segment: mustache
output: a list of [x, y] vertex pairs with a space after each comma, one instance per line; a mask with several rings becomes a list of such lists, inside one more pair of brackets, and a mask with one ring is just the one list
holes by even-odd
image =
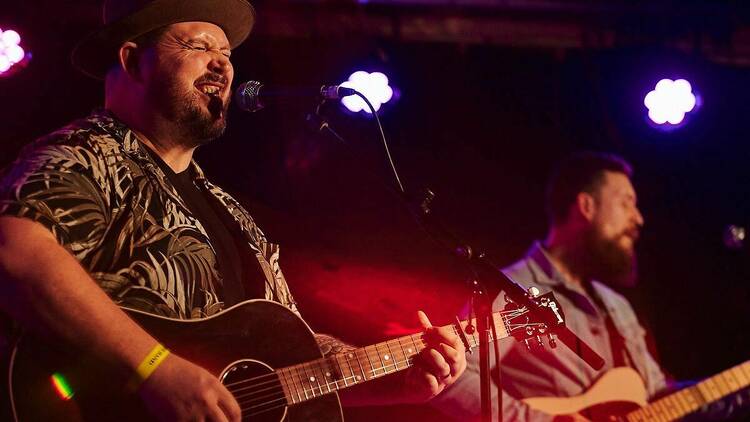
[[224, 86], [229, 85], [229, 81], [226, 76], [214, 73], [208, 73], [197, 80], [195, 84], [206, 83], [213, 83], [220, 84]]

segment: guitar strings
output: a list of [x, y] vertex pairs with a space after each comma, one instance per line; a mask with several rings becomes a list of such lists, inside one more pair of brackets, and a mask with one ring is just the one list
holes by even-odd
[[[275, 386], [269, 387], [262, 389], [235, 396], [242, 405], [246, 405], [262, 401], [261, 403], [252, 405], [243, 409], [250, 410], [258, 407], [267, 406], [279, 401], [284, 401], [283, 405], [273, 407], [276, 408], [286, 406], [287, 399], [279, 380], [276, 380]], [[300, 392], [295, 382], [294, 387], [301, 402], [303, 393], [305, 397], [305, 400], [332, 393], [340, 388], [338, 381], [330, 382], [326, 381], [322, 385], [319, 381], [317, 388], [313, 385], [308, 388], [303, 387], [302, 392]], [[382, 365], [379, 369], [372, 366], [369, 372], [373, 376], [377, 376], [379, 370], [383, 370], [383, 375], [387, 374], [389, 369], [399, 369], [399, 365], [403, 365], [411, 366], [413, 359], [409, 358], [402, 361], [397, 360], [388, 365]], [[244, 387], [232, 391], [234, 394], [241, 390], [247, 390], [253, 387]], [[351, 378], [356, 380], [355, 375], [341, 379], [343, 380]], [[278, 397], [273, 400], [267, 400], [274, 397]], [[292, 401], [294, 404], [294, 397], [291, 396]], [[269, 393], [266, 393], [270, 390], [276, 390]], [[330, 388], [333, 383], [334, 388]], [[264, 412], [270, 409], [262, 411]]]
[[[248, 415], [253, 415], [284, 407], [287, 405], [287, 399], [283, 389], [281, 377], [285, 377], [283, 373], [278, 374], [275, 372], [232, 383], [226, 385], [233, 394], [243, 391], [265, 386], [271, 384], [275, 384], [262, 389], [235, 396], [242, 406], [255, 403], [259, 400], [265, 400], [259, 404], [255, 404], [243, 409], [243, 414], [246, 410], [252, 412]], [[358, 381], [350, 361], [346, 361], [353, 376], [339, 378], [333, 382], [325, 381], [323, 385], [315, 378], [318, 387], [311, 385], [309, 389], [302, 385], [302, 392], [305, 396], [305, 400], [310, 399], [308, 392], [312, 398], [316, 398], [316, 389], [319, 396], [331, 393], [340, 389], [338, 382], [344, 382], [346, 386], [346, 379], [352, 378], [355, 385]], [[413, 365], [413, 359], [410, 357], [402, 361], [397, 360], [392, 363], [387, 365], [383, 364], [380, 368], [375, 368], [372, 363], [372, 357], [384, 364], [381, 356], [376, 347], [376, 350], [367, 350], [368, 348], [359, 349], [359, 351], [364, 351], [364, 357], [366, 357], [370, 365], [371, 379], [378, 376], [377, 371], [382, 370], [385, 376], [388, 372], [388, 368], [399, 369], [399, 364], [409, 366]], [[506, 331], [513, 331], [514, 326], [527, 326], [530, 324], [511, 324], [509, 321], [511, 317], [500, 312], [500, 316], [505, 325]], [[294, 368], [300, 376], [300, 369], [307, 374], [306, 365], [314, 375], [316, 370], [310, 364], [303, 364], [289, 367], [287, 372], [291, 372]], [[415, 339], [413, 334], [410, 339], [417, 347], [425, 347], [426, 344], [422, 335]], [[265, 378], [271, 378], [267, 381], [256, 383], [250, 386], [235, 388], [229, 387], [236, 386], [259, 380]], [[251, 410], [255, 408], [272, 405], [273, 403], [283, 401], [283, 404], [277, 405], [270, 408], [256, 411]], [[529, 311], [523, 310], [508, 311], [507, 314], [513, 314], [514, 318]], [[292, 376], [292, 382], [294, 389], [301, 401], [303, 401], [297, 385]], [[358, 365], [362, 370], [362, 374], [365, 375], [360, 359], [362, 353], [354, 353], [358, 360]], [[400, 339], [397, 339], [399, 348], [404, 349]], [[340, 363], [337, 359], [334, 363], [342, 369]], [[385, 341], [385, 346], [390, 351], [390, 345]], [[331, 362], [329, 357], [318, 361], [322, 362], [328, 360]], [[455, 333], [457, 330], [456, 326], [452, 326]], [[266, 400], [274, 397], [279, 397], [273, 400]], [[332, 383], [336, 388], [331, 388]], [[292, 394], [292, 402], [294, 402], [294, 398]], [[323, 388], [328, 390], [326, 393]]]
[[[251, 383], [255, 385], [261, 385], [276, 382], [280, 375], [284, 374], [270, 373], [227, 384], [224, 385], [228, 388], [242, 384]], [[374, 346], [370, 346], [357, 350], [365, 352], [363, 353], [355, 353], [355, 358], [359, 359], [363, 357], [367, 359], [371, 368], [374, 368], [372, 364], [373, 359], [376, 361], [380, 360], [383, 364], [381, 354], [376, 350], [366, 350]], [[522, 327], [523, 326], [527, 326], [530, 324], [511, 324], [509, 321], [510, 317], [507, 317], [506, 314], [514, 314], [513, 318], [528, 312], [524, 309], [521, 310], [505, 311], [499, 314], [504, 323], [504, 325], [512, 331], [514, 326]], [[290, 373], [294, 368], [299, 375], [300, 368], [303, 372], [307, 372], [306, 365], [314, 375], [315, 370], [310, 363], [306, 364], [297, 365], [286, 368], [282, 368], [282, 370], [287, 369]], [[421, 343], [419, 346], [423, 347], [425, 346], [422, 334], [415, 334], [411, 336], [409, 336], [416, 346], [416, 339]], [[320, 359], [319, 362], [328, 360], [329, 362], [334, 363], [329, 359], [336, 357], [332, 355], [332, 357]], [[261, 383], [256, 383], [264, 378], [268, 378], [268, 381]], [[399, 343], [398, 346], [403, 350], [403, 346], [400, 341], [402, 338], [398, 338]], [[340, 363], [336, 360], [335, 364], [341, 369]], [[416, 335], [420, 335], [420, 337], [415, 339], [412, 337]], [[384, 345], [390, 349], [390, 348], [386, 341]], [[347, 364], [351, 367], [351, 362], [347, 360]], [[452, 326], [455, 333], [456, 327]], [[350, 368], [351, 372], [354, 372], [353, 368]], [[358, 362], [360, 367], [362, 362]]]
[[[236, 397], [243, 413], [243, 417], [256, 415], [285, 407], [289, 404], [283, 389], [280, 383], [275, 388], [276, 392], [260, 396], [256, 395], [261, 391], [266, 391], [273, 388], [266, 388], [257, 392], [241, 395]], [[313, 398], [315, 398], [332, 393], [338, 390], [338, 384], [334, 382], [337, 388], [331, 390], [331, 383], [326, 381], [325, 386], [328, 390], [326, 393], [323, 388], [318, 382], [317, 395], [315, 386], [311, 386], [309, 390], [303, 386], [303, 392], [306, 400], [310, 399], [308, 391]], [[387, 372], [386, 368], [393, 366], [397, 370], [399, 364], [411, 364], [414, 360], [410, 358], [403, 361], [395, 361], [390, 365], [386, 365], [379, 369], [384, 371], [384, 376]], [[296, 390], [301, 402], [301, 393]], [[260, 400], [265, 400], [258, 404], [252, 404]], [[264, 409], [256, 409], [265, 406], [271, 406]], [[378, 372], [374, 367], [370, 372]], [[275, 396], [278, 398], [271, 400], [266, 400]], [[278, 402], [283, 402], [274, 406], [273, 404]], [[353, 378], [354, 376], [350, 377], [345, 377], [342, 379]], [[515, 324], [521, 326], [528, 324]], [[419, 340], [423, 341], [421, 337]], [[510, 326], [510, 324], [505, 325]]]
[[[259, 397], [252, 397], [248, 400], [248, 396], [253, 396], [253, 394], [237, 397], [239, 403], [242, 411], [243, 418], [246, 416], [251, 416], [277, 409], [285, 407], [288, 405], [287, 399], [282, 388], [277, 388], [276, 395], [278, 398], [271, 400], [266, 400], [268, 397], [274, 397], [274, 393], [269, 394]], [[330, 391], [324, 391], [322, 385], [317, 388], [313, 387], [310, 390], [304, 389], [305, 399], [320, 397], [334, 392], [335, 390], [330, 388], [331, 383], [327, 383], [327, 387]], [[283, 401], [283, 404], [278, 404], [266, 409], [260, 410], [252, 410], [264, 406], [268, 406]], [[405, 364], [407, 361], [394, 362], [393, 366], [397, 366], [398, 363]], [[258, 404], [253, 404], [258, 400], [264, 400], [264, 401]], [[307, 396], [308, 390], [311, 397]], [[315, 393], [317, 389], [320, 393]]]
[[[389, 364], [384, 363], [378, 367], [374, 366], [371, 359], [368, 361], [371, 369], [365, 372], [372, 374], [368, 379], [378, 376], [378, 371], [383, 371], [383, 375], [387, 375], [390, 368], [397, 369], [399, 365], [407, 364], [411, 366], [413, 361], [412, 357], [408, 357], [404, 360], [396, 360]], [[253, 378], [254, 379], [263, 378], [271, 376], [274, 379], [259, 383], [253, 383], [252, 385], [238, 388], [228, 388], [234, 394], [246, 390], [261, 386], [265, 386], [271, 384], [279, 385], [283, 382], [281, 378], [286, 378], [282, 372], [280, 377], [276, 377], [277, 373], [266, 374], [262, 376]], [[362, 381], [356, 381], [357, 376], [355, 373], [354, 367], [349, 364], [352, 375], [338, 378], [333, 381], [326, 381], [322, 384], [318, 381], [317, 377], [315, 381], [318, 385], [317, 389], [322, 389], [324, 385], [327, 389], [332, 385], [337, 385], [336, 390], [340, 389], [337, 383], [350, 379], [352, 379], [354, 384]], [[302, 379], [307, 379], [307, 376], [302, 377], [300, 373], [300, 368], [297, 368], [297, 374], [301, 385], [303, 383]], [[292, 377], [292, 385], [289, 386], [295, 388], [293, 389], [299, 391], [298, 385], [294, 381], [294, 377]], [[248, 380], [226, 385], [234, 387], [240, 384], [247, 383]], [[365, 373], [364, 368], [359, 365], [362, 371], [358, 371], [364, 375]], [[303, 384], [302, 386], [302, 392], [308, 391]], [[310, 368], [310, 372], [314, 374], [316, 369]], [[344, 372], [338, 363], [341, 375]], [[305, 368], [301, 368], [303, 372], [307, 373], [308, 372]], [[316, 386], [311, 386], [311, 391], [315, 390]], [[290, 367], [288, 372], [291, 372], [291, 369], [296, 367]], [[263, 391], [269, 389], [267, 388], [259, 391]], [[245, 396], [237, 396], [241, 398]]]
[[[259, 386], [270, 383], [282, 382], [278, 379], [280, 377], [286, 378], [283, 372], [278, 373], [272, 373], [229, 384], [226, 385], [230, 387], [255, 381], [264, 378], [271, 378], [267, 381], [262, 383], [255, 383], [251, 386], [247, 387], [242, 387], [234, 389], [233, 391], [238, 392], [255, 386]], [[377, 370], [383, 370], [387, 373], [385, 369], [395, 365], [397, 370], [397, 365], [393, 364], [386, 365], [381, 358], [380, 354], [377, 355], [376, 362], [380, 360], [380, 368], [376, 368], [372, 363], [374, 356], [368, 352], [366, 353], [358, 353], [356, 357], [358, 358], [367, 358], [371, 370], [368, 372], [373, 372], [373, 375], [377, 375]], [[288, 373], [296, 369], [297, 375], [301, 379], [301, 375], [300, 371], [305, 372], [305, 377], [306, 379], [308, 370], [314, 375], [318, 368], [314, 367], [312, 363], [281, 369], [286, 369]], [[340, 362], [330, 360], [330, 358], [326, 358], [329, 364], [333, 363], [340, 368], [339, 373], [343, 373]], [[354, 373], [354, 369], [349, 361], [347, 361], [348, 366], [350, 366], [350, 372]], [[342, 381], [353, 377], [344, 377], [339, 379]], [[326, 385], [330, 384], [330, 381], [325, 381]], [[297, 389], [296, 383], [293, 383], [294, 388]], [[420, 338], [420, 342], [424, 341]], [[292, 376], [292, 380], [294, 380], [294, 376]], [[320, 387], [320, 382], [317, 382]]]
[[[335, 379], [333, 383], [327, 381], [323, 382], [328, 392], [324, 392], [324, 386], [315, 378], [318, 387], [311, 385], [309, 389], [304, 386], [300, 371], [308, 374], [308, 368], [314, 375], [316, 370], [311, 363], [282, 368], [278, 373], [274, 372], [225, 385], [233, 394], [243, 391], [257, 389], [243, 394], [235, 395], [243, 413], [242, 418], [256, 415], [285, 407], [289, 404], [282, 384], [287, 382], [287, 387], [293, 387], [301, 402], [303, 393], [306, 400], [313, 398], [319, 397], [331, 393], [340, 389], [338, 382], [346, 382], [350, 377], [355, 385], [358, 381], [351, 360], [346, 360], [352, 376]], [[402, 361], [396, 360], [390, 364], [375, 368], [372, 363], [373, 359], [384, 363], [376, 345], [375, 350], [370, 350], [366, 347], [354, 352], [359, 367], [363, 376], [367, 380], [360, 358], [364, 355], [371, 367], [370, 373], [374, 376], [378, 376], [377, 371], [382, 370], [385, 376], [388, 372], [388, 368], [399, 369], [399, 364], [409, 366], [413, 365], [413, 355]], [[536, 324], [511, 324], [509, 320], [529, 312], [523, 308], [519, 310], [503, 312], [499, 314], [508, 335], [517, 328]], [[344, 373], [340, 361], [333, 356], [334, 360], [330, 358], [318, 359], [318, 363], [335, 363], [339, 368], [339, 374]], [[416, 339], [413, 334], [409, 339], [418, 347], [427, 347], [422, 334]], [[290, 374], [296, 370], [300, 382], [295, 382], [295, 377], [291, 376], [292, 385], [288, 384], [284, 370]], [[249, 386], [238, 387], [238, 386], [266, 379], [267, 381], [257, 382]], [[403, 350], [402, 339], [397, 339], [399, 348]], [[391, 352], [389, 343], [385, 341], [385, 347]], [[454, 333], [458, 330], [456, 326], [452, 326]], [[298, 388], [298, 383], [302, 388], [302, 393]], [[294, 404], [294, 398], [292, 394], [291, 399]], [[336, 388], [331, 388], [332, 383]], [[257, 387], [265, 387], [258, 390]]]
[[[344, 377], [340, 380], [336, 380], [332, 382], [326, 382], [323, 384], [318, 383], [318, 387], [310, 386], [309, 390], [303, 386], [303, 392], [306, 398], [307, 395], [308, 390], [312, 396], [315, 397], [315, 391], [321, 391], [319, 395], [331, 393], [340, 389], [338, 382], [351, 378], [355, 384], [362, 381], [356, 381], [356, 376], [353, 375], [348, 377]], [[376, 377], [378, 376], [377, 372], [382, 370], [384, 375], [388, 375], [388, 370], [391, 366], [392, 368], [398, 370], [398, 364], [411, 366], [414, 360], [410, 358], [402, 361], [396, 361], [391, 365], [387, 365], [380, 368], [374, 368], [367, 373], [372, 373], [372, 376]], [[236, 400], [244, 399], [258, 393], [279, 388], [281, 386], [278, 382], [275, 386], [269, 387], [247, 394], [235, 395]], [[239, 390], [230, 390], [234, 394]], [[242, 389], [246, 390], [253, 387], [245, 387]], [[329, 391], [324, 392], [324, 388]], [[333, 384], [334, 388], [330, 388]]]
[[[305, 372], [309, 371], [314, 374], [317, 367], [324, 363], [328, 363], [328, 366], [337, 366], [341, 369], [341, 364], [336, 357], [349, 355], [345, 353], [343, 354], [330, 356], [326, 358], [322, 358], [312, 362], [296, 365], [281, 369], [277, 371], [249, 378], [243, 380], [225, 384], [227, 388], [231, 389], [242, 384], [251, 383], [255, 385], [263, 384], [257, 382], [264, 378], [269, 378], [268, 382], [273, 382], [278, 378], [279, 372], [285, 371], [290, 372], [296, 371], [299, 374], [301, 370]], [[382, 356], [378, 350], [367, 350], [374, 346], [370, 346], [352, 351], [353, 358], [349, 359], [356, 359], [360, 361], [357, 366], [361, 366], [361, 362], [366, 359], [369, 366], [373, 367], [373, 362], [379, 362], [383, 363]], [[422, 347], [426, 347], [426, 343], [422, 337], [417, 338], [413, 338], [412, 341], [417, 348]], [[406, 356], [404, 345], [400, 344], [391, 346], [397, 350], [397, 353], [387, 353], [390, 355], [394, 355], [398, 354], [399, 347], [403, 355]], [[351, 372], [355, 372], [351, 360], [344, 362], [351, 367]]]
[[[313, 375], [323, 362], [328, 363], [328, 366], [339, 366], [339, 373], [344, 373], [341, 363], [336, 357], [341, 356], [346, 354], [332, 356], [308, 363], [292, 366], [273, 372], [235, 382], [224, 384], [231, 391], [239, 391], [243, 388], [232, 388], [244, 384], [250, 383], [254, 386], [275, 383], [280, 377], [284, 375], [284, 371], [289, 373], [296, 372], [301, 379], [305, 379], [309, 376], [301, 376], [300, 371], [307, 373], [308, 369]], [[374, 368], [373, 363], [379, 361], [385, 366], [380, 353], [376, 350], [366, 350], [369, 348], [362, 348], [352, 353], [357, 362], [357, 366], [362, 367], [362, 361], [366, 361], [372, 369]], [[426, 344], [422, 337], [411, 339], [415, 346], [424, 348]], [[345, 363], [350, 367], [350, 372], [354, 373], [355, 370], [350, 357]], [[394, 348], [401, 348], [404, 355], [406, 354], [402, 344], [394, 345]], [[265, 378], [268, 380], [263, 382], [257, 382]]]
[[[275, 393], [266, 394], [259, 397], [257, 395], [253, 396], [253, 394], [241, 396], [237, 397], [239, 404], [243, 406], [256, 402], [259, 400], [264, 400], [275, 396], [279, 398], [272, 400], [267, 400], [259, 404], [257, 404], [247, 407], [242, 407], [243, 411], [250, 410], [255, 408], [269, 405], [279, 401], [284, 401], [285, 404], [276, 407], [281, 407], [286, 406], [287, 400], [282, 389], [277, 387]], [[325, 388], [329, 389], [326, 392], [321, 384], [317, 389], [313, 386], [308, 390], [304, 389], [305, 399], [320, 397], [320, 396], [332, 393], [337, 390], [331, 388], [331, 383], [327, 383]], [[403, 361], [401, 362], [397, 362], [402, 364], [408, 361]], [[249, 396], [250, 400], [246, 400]]]
[[[311, 367], [312, 363], [305, 363], [307, 364], [296, 365], [281, 369], [277, 372], [273, 372], [231, 383], [224, 384], [231, 392], [240, 391], [244, 389], [280, 382], [280, 378], [284, 376], [283, 372], [285, 371], [290, 373], [296, 371], [300, 379], [307, 379], [307, 376], [301, 377], [300, 370], [307, 373], [306, 365], [310, 372], [314, 374], [316, 369]], [[374, 358], [377, 356], [379, 361], [380, 357], [369, 352], [365, 354], [361, 353], [354, 353], [355, 358], [362, 360], [367, 357], [370, 368], [375, 369], [372, 363]], [[355, 370], [350, 361], [346, 361], [351, 371], [354, 374]], [[343, 373], [340, 362], [336, 361], [335, 363], [340, 369], [339, 373]], [[425, 348], [426, 344], [421, 338], [417, 339], [423, 344], [418, 345]], [[240, 385], [249, 383], [252, 385], [245, 387], [234, 388]], [[335, 356], [321, 359], [321, 361], [329, 360]], [[257, 382], [264, 378], [268, 380], [261, 382]], [[353, 375], [344, 378], [353, 378]], [[403, 363], [408, 361], [399, 361]], [[387, 365], [381, 365], [382, 368]]]
[[[242, 420], [258, 415], [279, 409], [283, 409], [289, 405], [286, 396], [284, 395], [283, 388], [280, 389], [280, 384], [278, 385], [276, 394], [281, 394], [277, 399], [268, 401], [268, 400], [261, 403], [252, 405], [253, 401], [259, 398], [251, 398], [249, 402], [242, 400], [240, 403], [242, 414]], [[327, 383], [328, 392], [323, 392], [322, 386], [319, 386], [320, 393], [318, 397], [334, 392], [330, 390], [330, 383]], [[313, 386], [309, 391], [313, 398], [316, 398], [314, 391], [316, 390]], [[303, 386], [303, 391], [305, 394], [305, 400], [310, 399], [307, 396], [307, 391]], [[345, 377], [342, 379], [353, 378], [355, 377]], [[409, 362], [407, 361], [402, 361], [401, 363]], [[395, 362], [393, 366], [398, 366]], [[521, 326], [525, 324], [517, 324]], [[273, 397], [272, 393], [269, 397]], [[299, 396], [299, 391], [296, 392]], [[264, 398], [269, 396], [267, 394]], [[259, 408], [267, 407], [263, 409]]]

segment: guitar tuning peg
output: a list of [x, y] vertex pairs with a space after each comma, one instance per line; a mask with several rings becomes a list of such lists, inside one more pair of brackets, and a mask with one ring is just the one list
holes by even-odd
[[479, 281], [475, 279], [470, 279], [472, 280], [467, 280], [467, 284], [469, 285], [472, 290], [472, 294], [475, 295], [484, 295], [484, 290], [483, 286], [479, 283]]
[[527, 290], [527, 291], [529, 295], [533, 298], [534, 298], [538, 297], [541, 293], [541, 292], [537, 287], [533, 286]]
[[557, 343], [554, 335], [550, 333], [548, 336], [550, 348], [554, 349], [557, 347]]

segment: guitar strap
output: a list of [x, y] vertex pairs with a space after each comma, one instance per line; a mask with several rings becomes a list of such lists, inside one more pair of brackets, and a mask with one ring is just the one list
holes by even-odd
[[599, 311], [604, 317], [605, 321], [605, 325], [609, 335], [611, 349], [615, 367], [627, 366], [636, 369], [631, 355], [626, 346], [625, 339], [616, 327], [604, 301], [601, 296], [590, 283], [586, 283], [586, 290], [597, 305]]
[[608, 331], [613, 355], [614, 365], [615, 367], [626, 366], [632, 366], [632, 359], [626, 346], [624, 338], [619, 332], [615, 326], [609, 313], [605, 311], [605, 317], [606, 327]]

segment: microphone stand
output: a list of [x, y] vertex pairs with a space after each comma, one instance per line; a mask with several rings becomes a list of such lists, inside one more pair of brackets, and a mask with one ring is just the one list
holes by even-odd
[[[487, 257], [483, 252], [476, 252], [468, 243], [463, 242], [434, 217], [431, 207], [436, 195], [428, 188], [419, 196], [414, 196], [405, 190], [397, 177], [399, 191], [395, 190], [392, 186], [384, 183], [389, 191], [396, 194], [407, 206], [418, 225], [434, 240], [466, 265], [475, 277], [470, 283], [472, 290], [469, 302], [471, 306], [471, 314], [476, 317], [477, 325], [476, 329], [480, 337], [479, 346], [481, 410], [483, 422], [492, 422], [491, 387], [489, 349], [491, 341], [497, 338], [492, 313], [492, 301], [502, 290], [510, 301], [528, 309], [536, 309], [536, 304], [531, 300], [535, 296], [503, 274]], [[565, 326], [558, 327], [563, 321], [561, 312], [554, 311], [558, 319], [545, 321], [548, 327], [557, 327], [555, 331], [559, 339], [593, 368], [598, 369], [604, 365], [604, 359], [579, 339]], [[350, 144], [320, 115], [321, 103], [313, 114], [308, 114], [306, 118], [309, 125], [318, 132], [326, 133], [348, 148]], [[494, 341], [495, 347], [495, 374], [498, 381], [498, 421], [502, 422], [502, 395], [500, 379], [499, 348]], [[554, 338], [550, 335], [550, 342], [554, 345]], [[467, 332], [471, 334], [472, 327], [467, 327]], [[485, 286], [493, 286], [492, 291], [488, 290]], [[536, 338], [541, 345], [541, 337]]]
[[[467, 262], [471, 271], [475, 274], [474, 280], [470, 281], [471, 293], [469, 301], [471, 309], [469, 314], [475, 316], [477, 326], [467, 330], [475, 329], [479, 334], [480, 385], [482, 422], [491, 422], [491, 384], [489, 350], [491, 338], [497, 338], [492, 320], [492, 300], [472, 263], [474, 256], [471, 246], [460, 242], [432, 218], [431, 204], [435, 196], [432, 191], [427, 190], [416, 208], [411, 195], [404, 190], [395, 191], [391, 186], [386, 184], [388, 190], [397, 195], [402, 202], [406, 202], [408, 208], [419, 226], [454, 256]], [[314, 114], [308, 114], [306, 120], [317, 132], [324, 132], [348, 148], [349, 144], [319, 113], [320, 105]], [[502, 394], [498, 394], [498, 403], [499, 421], [502, 421]], [[500, 374], [499, 365], [496, 365], [496, 375], [499, 383]], [[514, 288], [520, 289], [525, 296], [525, 291], [515, 284]], [[500, 359], [496, 349], [496, 362]]]

